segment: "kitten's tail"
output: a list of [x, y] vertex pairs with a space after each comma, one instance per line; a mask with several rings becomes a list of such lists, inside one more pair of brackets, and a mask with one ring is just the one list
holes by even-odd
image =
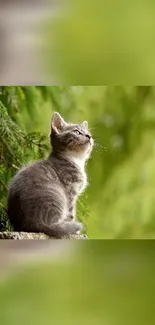
[[57, 238], [66, 237], [70, 235], [77, 234], [82, 230], [83, 230], [83, 226], [82, 223], [77, 222], [73, 221], [62, 221], [64, 222], [55, 223], [51, 225], [51, 227], [45, 225], [41, 227], [42, 229], [41, 231], [50, 236], [57, 237]]

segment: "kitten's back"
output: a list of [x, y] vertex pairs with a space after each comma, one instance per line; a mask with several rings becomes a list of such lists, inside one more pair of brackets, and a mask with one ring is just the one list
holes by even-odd
[[44, 161], [40, 161], [20, 170], [14, 178], [9, 190], [8, 201], [8, 214], [13, 227], [15, 231], [38, 232], [43, 232], [49, 235], [57, 237], [68, 236], [66, 235], [74, 234], [82, 229], [82, 224], [75, 222], [69, 222], [65, 221], [67, 209], [67, 199], [65, 191], [54, 168], [49, 160]]

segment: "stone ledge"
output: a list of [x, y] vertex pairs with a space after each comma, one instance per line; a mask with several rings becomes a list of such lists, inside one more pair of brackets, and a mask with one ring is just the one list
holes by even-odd
[[[17, 240], [29, 239], [33, 240], [34, 239], [55, 239], [57, 238], [53, 237], [47, 235], [43, 233], [37, 233], [19, 232], [0, 232], [0, 239], [19, 239]], [[84, 240], [89, 238], [87, 236], [82, 234], [81, 235], [76, 234], [78, 235], [72, 235], [67, 237], [63, 237], [60, 239], [74, 239], [78, 240], [80, 239]]]

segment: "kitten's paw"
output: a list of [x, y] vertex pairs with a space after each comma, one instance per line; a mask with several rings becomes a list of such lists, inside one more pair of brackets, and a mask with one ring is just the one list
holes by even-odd
[[84, 225], [83, 224], [79, 222], [71, 221], [71, 223], [74, 229], [74, 233], [76, 234], [80, 234], [80, 232], [84, 230]]
[[85, 234], [80, 235], [82, 234], [80, 233], [83, 232], [86, 230], [84, 225], [83, 225], [81, 222], [79, 227], [81, 228], [76, 232], [77, 235], [86, 236]]
[[72, 215], [68, 215], [66, 219], [64, 220], [67, 221], [74, 221], [75, 219], [76, 218]]
[[87, 240], [88, 239], [89, 239], [87, 235], [86, 234], [82, 234], [80, 235], [81, 239]]

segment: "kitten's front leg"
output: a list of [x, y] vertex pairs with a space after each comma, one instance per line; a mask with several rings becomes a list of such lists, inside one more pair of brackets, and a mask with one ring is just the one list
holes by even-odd
[[[76, 201], [72, 201], [72, 203], [71, 201], [68, 208], [68, 212], [66, 220], [69, 221], [76, 221]], [[80, 230], [75, 233], [78, 235], [80, 235]]]
[[[72, 206], [70, 206], [67, 218], [66, 220], [69, 221], [76, 221], [76, 206], [74, 205]], [[80, 235], [80, 230], [75, 233], [78, 235]]]
[[70, 221], [75, 221], [76, 217], [76, 209], [75, 205], [70, 205], [68, 211], [67, 219], [65, 220]]

